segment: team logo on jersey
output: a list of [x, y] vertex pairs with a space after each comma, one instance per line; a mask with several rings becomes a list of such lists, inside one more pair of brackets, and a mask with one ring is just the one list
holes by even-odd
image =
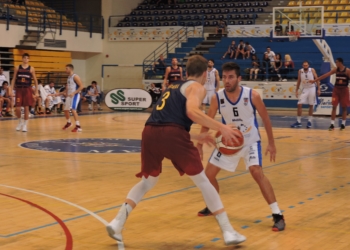
[[248, 104], [248, 98], [244, 98], [244, 105], [247, 106]]
[[224, 104], [225, 103], [224, 99], [220, 99], [220, 104]]
[[65, 139], [51, 140], [31, 141], [20, 144], [20, 146], [24, 148], [42, 151], [57, 152], [85, 153], [137, 153], [141, 152], [141, 140], [127, 139], [120, 139], [98, 138], [86, 138], [82, 139]]
[[243, 133], [248, 133], [251, 129], [252, 127], [251, 126], [247, 127], [246, 125], [242, 124], [241, 124], [237, 127], [238, 129], [239, 130]]

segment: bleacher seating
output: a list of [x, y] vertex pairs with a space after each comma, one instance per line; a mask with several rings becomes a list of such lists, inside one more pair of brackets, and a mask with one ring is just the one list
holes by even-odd
[[162, 5], [157, 6], [152, 0], [146, 0], [141, 4], [120, 22], [116, 25], [119, 27], [166, 26], [170, 25], [174, 26], [178, 25], [183, 26], [197, 26], [201, 25], [208, 26], [217, 26], [217, 20], [223, 19], [233, 25], [238, 24], [253, 24], [255, 18], [258, 18], [258, 13], [264, 12], [264, 8], [268, 6], [268, 0], [258, 1], [251, 0], [253, 1], [240, 0], [236, 1], [228, 0], [187, 0], [183, 3], [179, 3], [174, 5]]

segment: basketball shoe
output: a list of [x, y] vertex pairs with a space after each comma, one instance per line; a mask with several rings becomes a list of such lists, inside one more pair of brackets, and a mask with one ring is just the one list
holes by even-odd
[[341, 124], [340, 131], [345, 130], [345, 125], [343, 124]]
[[122, 240], [122, 235], [121, 233], [127, 218], [129, 214], [128, 213], [125, 202], [120, 209], [117, 215], [106, 227], [106, 229], [110, 237], [116, 240], [121, 242]]
[[273, 218], [274, 224], [272, 228], [273, 231], [283, 231], [285, 228], [285, 223], [284, 216], [279, 214], [272, 214]]
[[328, 130], [331, 131], [335, 130], [334, 129], [334, 126], [335, 125], [331, 124]]
[[23, 119], [21, 118], [16, 128], [16, 131], [20, 131], [22, 129], [23, 125]]
[[61, 129], [64, 130], [65, 130], [71, 126], [71, 123], [67, 122], [66, 125]]
[[305, 127], [310, 128], [312, 127], [312, 124], [309, 120], [307, 123], [307, 126]]
[[74, 132], [82, 132], [82, 130], [80, 126], [76, 125], [76, 127], [71, 131]]
[[290, 126], [292, 127], [290, 128], [297, 128], [302, 127], [302, 124], [297, 121], [298, 122], [296, 122]]
[[27, 132], [28, 130], [27, 131], [27, 126], [25, 125], [23, 125], [22, 130], [22, 132]]
[[205, 207], [205, 208], [198, 212], [198, 216], [202, 217], [207, 216], [208, 216], [212, 215], [211, 211], [207, 208], [209, 207]]
[[216, 219], [221, 229], [223, 236], [225, 245], [235, 245], [244, 242], [246, 239], [246, 237], [240, 234], [232, 228], [227, 215], [226, 212], [225, 212], [215, 216]]

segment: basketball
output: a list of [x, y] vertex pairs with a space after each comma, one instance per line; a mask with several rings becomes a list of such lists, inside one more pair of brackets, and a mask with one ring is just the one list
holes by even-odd
[[243, 147], [244, 141], [244, 137], [241, 131], [236, 128], [233, 129], [237, 129], [235, 130], [239, 131], [240, 137], [237, 136], [236, 139], [237, 137], [238, 142], [233, 141], [232, 143], [227, 143], [225, 139], [224, 139], [219, 131], [217, 132], [215, 136], [216, 146], [220, 153], [224, 154], [225, 155], [233, 155], [240, 151]]

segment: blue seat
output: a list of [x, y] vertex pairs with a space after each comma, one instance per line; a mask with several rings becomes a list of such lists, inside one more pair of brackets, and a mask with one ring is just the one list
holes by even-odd
[[230, 21], [229, 22], [230, 25], [235, 25], [235, 21], [232, 20]]
[[130, 19], [134, 22], [137, 21], [137, 17], [132, 17], [132, 19]]
[[258, 8], [258, 12], [264, 12], [263, 8]]
[[201, 26], [202, 24], [202, 22], [198, 21], [195, 23], [195, 26]]
[[137, 15], [143, 15], [144, 14], [143, 11], [138, 11]]
[[124, 27], [130, 27], [130, 23], [125, 23]]
[[200, 10], [200, 14], [205, 14], [206, 13], [205, 10], [201, 9], [203, 10]]
[[156, 22], [155, 25], [156, 26], [161, 26], [161, 23], [160, 22]]
[[216, 14], [220, 14], [221, 13], [221, 9], [216, 9], [215, 12]]
[[154, 19], [155, 21], [159, 21], [160, 19], [159, 15], [158, 17], [157, 15]]
[[197, 9], [202, 9], [203, 8], [203, 4], [199, 4], [198, 6], [197, 4]]
[[147, 11], [146, 10], [145, 15], [151, 15], [151, 11]]
[[188, 8], [187, 4], [183, 4], [182, 6], [181, 4], [181, 9], [187, 9]]
[[169, 26], [169, 23], [168, 22], [164, 22], [163, 25], [164, 26]]
[[192, 10], [191, 13], [193, 14], [197, 14], [197, 10]]
[[175, 13], [173, 12], [175, 11], [171, 10], [169, 12], [168, 10], [168, 15], [173, 15]]
[[190, 9], [194, 9], [195, 7], [195, 5], [194, 4], [190, 4], [189, 7]]
[[170, 15], [169, 20], [171, 20], [171, 21], [176, 19], [175, 16], [171, 16]]
[[131, 15], [136, 15], [136, 13], [137, 12], [133, 11], [132, 10]]
[[142, 22], [141, 24], [140, 22], [140, 27], [145, 27], [146, 26], [144, 22]]
[[189, 14], [189, 10], [184, 10], [183, 14], [184, 13], [185, 14]]
[[246, 12], [246, 8], [245, 10], [244, 8], [240, 10], [243, 14], [244, 13]]
[[238, 21], [239, 26], [240, 25], [243, 25], [245, 23], [242, 21]]
[[144, 22], [142, 21], [144, 21], [144, 17], [139, 17], [138, 21]]
[[118, 23], [117, 26], [118, 27], [122, 27], [124, 25], [122, 23]]
[[138, 27], [138, 23], [132, 23], [133, 28], [134, 27]]
[[158, 15], [160, 13], [158, 11], [154, 11], [153, 14], [154, 15]]
[[154, 19], [151, 17], [147, 17], [146, 20], [148, 21], [152, 21]]
[[192, 18], [195, 20], [199, 20], [201, 18], [197, 15]]
[[191, 16], [187, 16], [186, 15], [185, 20], [191, 20], [193, 18]]
[[168, 19], [168, 17], [166, 16], [162, 16], [161, 19], [163, 21], [167, 21]]
[[204, 26], [210, 26], [210, 22], [209, 21], [205, 21], [204, 24]]
[[166, 11], [162, 10], [160, 13], [160, 15], [166, 15]]
[[178, 23], [177, 22], [173, 22], [172, 21], [171, 26], [177, 26]]
[[130, 18], [129, 17], [125, 17], [124, 20], [126, 22], [130, 21]]
[[182, 11], [181, 10], [177, 10], [176, 13], [177, 15], [181, 15], [182, 13]]
[[249, 19], [250, 18], [249, 15], [245, 14], [244, 16], [243, 14], [243, 19]]
[[248, 25], [252, 25], [254, 23], [250, 20], [248, 20], [247, 23]]
[[214, 10], [210, 9], [209, 10], [208, 9], [206, 13], [211, 14], [214, 12], [212, 11]]
[[187, 26], [194, 26], [194, 23], [192, 22], [187, 22]]
[[153, 27], [153, 23], [148, 23], [147, 26], [149, 27]]

